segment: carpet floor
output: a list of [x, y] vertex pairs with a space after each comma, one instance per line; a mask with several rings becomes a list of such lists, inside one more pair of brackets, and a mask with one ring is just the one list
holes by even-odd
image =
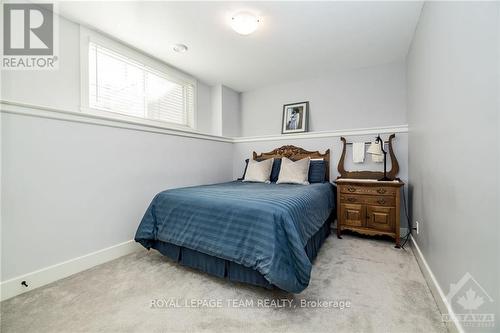
[[397, 250], [389, 241], [366, 239], [347, 235], [342, 239], [329, 236], [314, 263], [310, 286], [300, 294], [294, 295], [226, 281], [173, 263], [154, 251], [141, 251], [101, 265], [8, 300], [1, 303], [0, 332], [244, 332], [446, 332], [440, 313], [410, 249]]

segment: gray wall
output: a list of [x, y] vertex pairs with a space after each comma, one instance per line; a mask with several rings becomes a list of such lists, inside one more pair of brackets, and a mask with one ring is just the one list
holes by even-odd
[[219, 182], [231, 180], [232, 168], [231, 162], [232, 144], [125, 129], [2, 113], [1, 118], [2, 161], [1, 176], [2, 220], [1, 247], [2, 281], [133, 239], [138, 224], [155, 193], [171, 188]]
[[240, 101], [240, 93], [232, 89], [222, 85], [222, 120], [221, 118], [222, 126], [222, 135], [228, 137], [237, 137], [241, 135], [241, 124]]
[[[1, 216], [1, 277], [2, 281], [118, 244], [132, 239], [138, 223], [154, 194], [165, 189], [189, 185], [212, 183], [231, 180], [232, 170], [232, 144], [124, 129], [1, 113], [1, 138], [2, 161]], [[58, 71], [2, 71], [1, 99], [76, 112], [80, 111], [80, 36], [78, 24], [60, 18], [60, 66]], [[201, 132], [213, 133], [210, 87], [198, 82], [198, 124]]]
[[211, 87], [211, 94], [212, 120], [213, 134], [229, 137], [235, 137], [240, 136], [241, 128], [240, 103], [240, 93], [230, 88], [220, 84], [218, 84]]
[[198, 81], [197, 88], [197, 108], [196, 127], [199, 132], [209, 134], [215, 134], [216, 130], [214, 127], [212, 109], [211, 91], [211, 87], [205, 84]]
[[215, 135], [222, 135], [222, 85], [218, 84], [211, 87], [210, 91], [211, 99], [211, 121], [213, 133]]
[[[336, 73], [323, 77], [266, 87], [253, 91], [241, 93], [241, 133], [243, 137], [253, 136], [280, 135], [281, 131], [282, 111], [283, 104], [294, 102], [310, 101], [309, 132], [342, 130], [346, 129], [406, 125], [407, 121], [406, 112], [406, 66], [404, 61], [394, 63]], [[244, 160], [251, 157], [252, 151], [265, 152], [289, 143], [310, 150], [322, 150], [331, 149], [331, 180], [339, 176], [336, 169], [342, 147], [338, 135], [325, 138], [319, 138], [278, 140], [270, 139], [265, 141], [236, 143], [234, 149], [233, 164], [233, 178], [241, 177], [244, 166]], [[399, 177], [406, 182], [408, 178], [407, 164], [408, 152], [407, 133], [398, 133], [395, 143], [396, 155], [401, 166]], [[383, 170], [383, 165], [371, 163], [368, 154], [365, 164], [352, 164], [351, 147], [348, 147], [347, 167], [350, 170]], [[347, 137], [348, 141], [372, 141], [377, 134], [367, 136], [357, 136]], [[406, 228], [407, 224], [403, 209], [401, 209], [401, 227]]]
[[241, 93], [242, 136], [276, 135], [281, 133], [282, 110], [283, 104], [306, 101], [310, 102], [309, 131], [325, 131], [407, 124], [406, 113], [406, 89], [405, 64], [402, 59], [400, 62], [379, 66], [327, 74], [323, 77], [266, 87], [253, 91]]
[[[455, 283], [468, 271], [495, 300], [495, 304], [487, 304], [480, 308], [480, 312], [489, 313], [496, 311], [497, 327], [490, 331], [498, 330], [500, 316], [499, 311], [500, 294], [499, 287], [500, 245], [498, 204], [499, 194], [499, 121], [498, 117], [499, 41], [499, 3], [427, 2], [424, 7], [407, 60], [408, 65], [409, 173], [412, 196], [412, 219], [420, 222], [420, 232], [415, 238], [438, 282], [446, 294], [451, 283]], [[452, 303], [456, 313], [467, 313], [458, 304]]]

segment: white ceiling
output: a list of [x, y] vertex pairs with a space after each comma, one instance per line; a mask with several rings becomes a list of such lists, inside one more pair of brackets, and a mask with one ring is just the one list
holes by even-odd
[[[263, 86], [321, 75], [331, 72], [376, 65], [401, 60], [406, 56], [423, 2], [145, 2], [141, 1], [123, 2], [100, 1], [96, 2], [59, 2], [59, 10], [63, 16], [105, 32], [190, 74], [209, 84], [221, 83], [239, 91], [253, 90]], [[237, 35], [228, 25], [231, 14], [241, 10], [252, 11], [263, 19], [258, 31], [248, 36]], [[190, 49], [181, 55], [171, 50], [174, 43], [185, 43]]]

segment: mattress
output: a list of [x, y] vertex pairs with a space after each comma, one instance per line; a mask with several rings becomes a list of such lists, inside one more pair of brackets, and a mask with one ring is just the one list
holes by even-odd
[[158, 244], [168, 244], [192, 251], [227, 261], [258, 272], [270, 284], [289, 292], [298, 293], [305, 289], [309, 282], [312, 263], [306, 251], [306, 247], [309, 241], [324, 225], [335, 208], [334, 191], [333, 185], [329, 183], [320, 183], [307, 185], [248, 183], [237, 181], [233, 182], [168, 190], [157, 194], [148, 208], [138, 228], [135, 239], [147, 248], [159, 248]]

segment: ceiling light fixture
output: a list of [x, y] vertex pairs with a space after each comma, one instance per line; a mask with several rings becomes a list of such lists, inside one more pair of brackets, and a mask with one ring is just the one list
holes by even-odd
[[248, 12], [238, 12], [231, 17], [231, 26], [233, 30], [242, 35], [247, 35], [253, 33], [258, 27], [259, 21], [261, 20], [254, 15]]
[[186, 45], [182, 44], [177, 44], [173, 45], [173, 50], [178, 53], [182, 53], [187, 51], [188, 49], [188, 47]]

